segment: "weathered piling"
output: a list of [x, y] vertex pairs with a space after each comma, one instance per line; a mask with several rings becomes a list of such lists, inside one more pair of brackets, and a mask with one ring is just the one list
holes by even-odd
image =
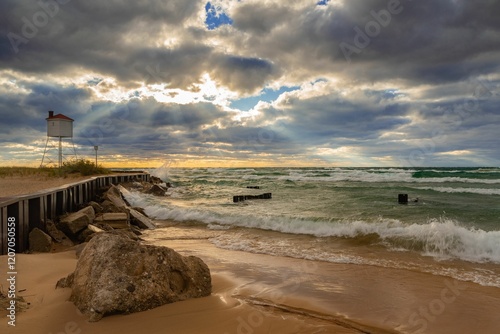
[[233, 201], [234, 203], [243, 201], [247, 200], [260, 199], [271, 199], [272, 197], [272, 193], [263, 193], [265, 194], [257, 195], [239, 195], [233, 196]]
[[408, 194], [398, 194], [398, 203], [401, 204], [408, 204]]

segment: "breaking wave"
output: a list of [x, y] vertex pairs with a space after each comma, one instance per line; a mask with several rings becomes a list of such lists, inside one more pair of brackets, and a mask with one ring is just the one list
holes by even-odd
[[320, 221], [280, 216], [260, 215], [222, 214], [208, 210], [177, 206], [164, 202], [158, 203], [155, 197], [134, 192], [130, 192], [125, 196], [130, 205], [143, 207], [149, 216], [158, 220], [173, 220], [180, 222], [204, 224], [213, 229], [248, 228], [272, 231], [290, 234], [307, 235], [323, 238], [333, 237], [346, 239], [357, 244], [379, 244], [392, 249], [416, 251], [422, 254], [442, 259], [459, 259], [471, 262], [485, 262], [500, 263], [500, 231], [485, 231], [480, 229], [461, 226], [459, 222], [446, 218], [434, 219], [418, 224], [406, 224], [398, 220], [380, 219], [371, 222], [363, 221]]

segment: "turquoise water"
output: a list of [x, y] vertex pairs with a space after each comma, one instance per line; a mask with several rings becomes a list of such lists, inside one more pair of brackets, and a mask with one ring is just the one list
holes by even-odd
[[[300, 257], [333, 262], [349, 262], [404, 267], [409, 260], [395, 259], [393, 255], [403, 253], [407, 256], [428, 256], [442, 265], [442, 261], [463, 261], [463, 263], [492, 265], [495, 272], [500, 262], [500, 168], [494, 168], [318, 168], [186, 169], [160, 168], [149, 172], [174, 185], [164, 198], [135, 193], [129, 194], [127, 199], [131, 204], [144, 207], [147, 214], [158, 220], [173, 220], [184, 226], [196, 226], [219, 232], [211, 241], [219, 247], [277, 255]], [[254, 195], [272, 192], [271, 200], [251, 200], [233, 204], [233, 195]], [[500, 281], [492, 274], [490, 278], [481, 277], [478, 281], [491, 285], [500, 286]], [[399, 193], [409, 194], [409, 205], [398, 204]], [[247, 189], [246, 186], [259, 186], [261, 189]], [[433, 268], [430, 272], [438, 272], [442, 269]], [[377, 251], [376, 256], [366, 254]]]

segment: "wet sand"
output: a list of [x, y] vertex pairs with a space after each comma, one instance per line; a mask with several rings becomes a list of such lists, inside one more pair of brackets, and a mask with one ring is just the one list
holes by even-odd
[[[134, 314], [109, 316], [96, 323], [89, 323], [68, 300], [71, 289], [55, 289], [56, 281], [73, 271], [77, 260], [73, 251], [48, 254], [17, 254], [17, 290], [27, 289], [19, 294], [31, 303], [29, 310], [17, 314], [16, 328], [8, 326], [4, 310], [0, 311], [1, 318], [0, 329], [1, 333], [166, 333], [245, 333], [499, 333], [500, 289], [483, 286], [410, 270], [390, 269], [370, 266], [321, 262], [219, 249], [212, 245], [209, 241], [193, 232], [172, 228], [170, 237], [163, 240], [153, 238], [155, 231], [147, 232], [143, 237], [150, 242], [171, 247], [183, 254], [199, 256], [209, 265], [212, 274], [213, 292], [211, 296], [167, 305], [151, 310]], [[6, 256], [0, 256], [1, 269], [6, 268]], [[6, 270], [1, 270], [0, 281], [6, 283]]]

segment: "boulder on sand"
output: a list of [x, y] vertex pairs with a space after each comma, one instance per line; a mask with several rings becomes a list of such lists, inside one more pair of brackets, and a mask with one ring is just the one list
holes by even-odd
[[74, 272], [58, 282], [58, 287], [72, 287], [71, 299], [80, 311], [88, 316], [90, 321], [99, 321], [103, 316], [115, 314], [125, 314], [147, 310], [161, 305], [178, 301], [211, 295], [211, 279], [209, 269], [201, 259], [193, 256], [186, 257], [182, 256], [170, 248], [147, 245], [142, 245], [124, 236], [107, 233], [99, 233], [92, 238], [82, 252]]

